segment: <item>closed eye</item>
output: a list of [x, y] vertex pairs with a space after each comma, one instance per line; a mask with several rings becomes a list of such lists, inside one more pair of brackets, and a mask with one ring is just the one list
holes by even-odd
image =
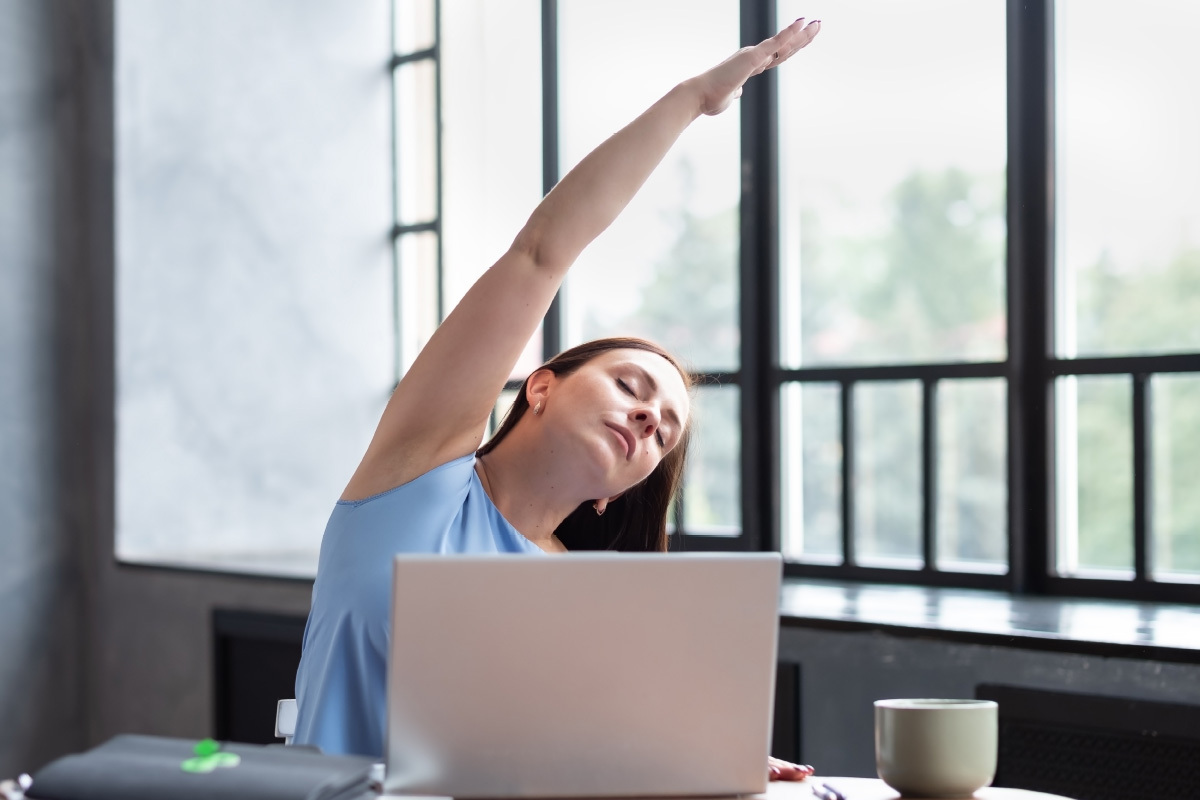
[[[637, 398], [636, 394], [630, 386], [621, 378], [615, 378], [616, 382], [620, 387], [624, 391], [631, 396]], [[661, 448], [665, 448], [665, 440], [660, 430], [655, 432], [656, 440]]]

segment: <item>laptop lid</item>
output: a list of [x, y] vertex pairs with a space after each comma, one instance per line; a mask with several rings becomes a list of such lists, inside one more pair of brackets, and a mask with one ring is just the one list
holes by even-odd
[[765, 791], [773, 706], [781, 561], [780, 554], [648, 554], [582, 553], [550, 557], [506, 556], [399, 556], [395, 558], [389, 668], [385, 790], [393, 792], [446, 795], [460, 798], [655, 795], [725, 795]]

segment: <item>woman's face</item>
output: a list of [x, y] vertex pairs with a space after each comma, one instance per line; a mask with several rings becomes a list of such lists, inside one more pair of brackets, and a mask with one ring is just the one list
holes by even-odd
[[596, 497], [607, 497], [620, 493], [648, 477], [665, 455], [679, 443], [687, 423], [690, 407], [689, 396], [682, 377], [671, 363], [655, 353], [634, 349], [605, 351], [569, 375], [553, 379], [543, 402], [545, 421], [564, 437], [570, 449], [581, 449], [580, 455], [596, 468]]

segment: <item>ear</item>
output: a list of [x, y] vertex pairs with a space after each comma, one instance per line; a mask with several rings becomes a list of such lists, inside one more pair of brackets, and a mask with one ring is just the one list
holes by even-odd
[[557, 376], [549, 369], [541, 368], [530, 375], [526, 383], [526, 399], [531, 409], [541, 403], [545, 406], [551, 388], [557, 380]]
[[596, 500], [593, 505], [599, 514], [603, 514], [603, 511], [606, 509], [607, 505], [622, 496], [624, 492], [623, 491], [606, 498], [601, 498]]

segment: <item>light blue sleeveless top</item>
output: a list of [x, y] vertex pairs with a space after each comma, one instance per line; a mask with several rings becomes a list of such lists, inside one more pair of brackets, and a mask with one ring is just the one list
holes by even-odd
[[406, 484], [362, 501], [338, 501], [328, 522], [322, 541], [310, 612], [304, 635], [302, 656], [296, 679], [297, 719], [294, 743], [318, 745], [325, 753], [382, 756], [386, 721], [386, 680], [393, 555], [401, 553], [428, 554], [543, 554], [542, 550], [519, 533], [504, 519], [485, 491], [474, 469], [475, 457], [471, 454], [433, 469]]

